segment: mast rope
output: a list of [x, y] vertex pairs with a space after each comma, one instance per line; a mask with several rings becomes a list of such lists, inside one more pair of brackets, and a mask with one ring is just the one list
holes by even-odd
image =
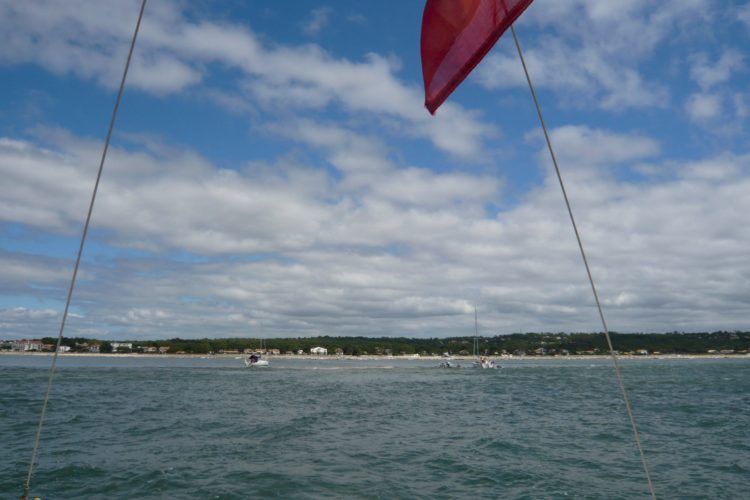
[[649, 466], [642, 445], [636, 422], [627, 391], [624, 385], [617, 356], [614, 349], [596, 288], [582, 241], [573, 213], [553, 148], [545, 123], [542, 112], [522, 51], [514, 26], [510, 25], [515, 44], [536, 109], [537, 114], [542, 127], [548, 150], [550, 154], [576, 238], [601, 321], [604, 333], [609, 349], [620, 390], [624, 401], [631, 426], [652, 499], [657, 499], [652, 481]]
[[118, 92], [109, 125], [88, 210], [81, 237], [76, 260], [67, 295], [66, 302], [60, 326], [55, 350], [49, 371], [47, 387], [39, 419], [30, 462], [21, 500], [26, 500], [28, 497], [46, 412], [51, 391], [58, 356], [78, 271], [89, 227], [95, 201], [105, 161], [124, 89], [125, 83], [145, 8], [147, 0], [142, 0], [134, 32], [131, 41]]

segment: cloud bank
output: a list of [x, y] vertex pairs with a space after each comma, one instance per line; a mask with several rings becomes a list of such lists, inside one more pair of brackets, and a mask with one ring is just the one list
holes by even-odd
[[[184, 3], [165, 1], [150, 3], [127, 88], [155, 106], [213, 104], [228, 117], [238, 117], [279, 151], [228, 159], [191, 146], [189, 137], [151, 137], [134, 127], [117, 135], [106, 164], [67, 333], [105, 338], [349, 335], [447, 336], [472, 334], [474, 305], [478, 307], [482, 335], [523, 331], [599, 331], [600, 325], [561, 196], [539, 130], [519, 114], [484, 114], [484, 89], [516, 89], [526, 85], [511, 44], [502, 42], [466, 84], [463, 104], [451, 99], [434, 119], [424, 111], [418, 82], [404, 76], [403, 60], [384, 50], [345, 57], [331, 47], [307, 43], [352, 20], [326, 8], [301, 12], [293, 28], [303, 43], [256, 32], [250, 24], [188, 12]], [[747, 116], [744, 55], [732, 46], [687, 47], [661, 68], [659, 55], [709, 22], [702, 1], [534, 2], [519, 29], [536, 84], [554, 95], [552, 136], [611, 329], [621, 331], [747, 329], [750, 225], [750, 157], [745, 148], [674, 146], [667, 131], [637, 124], [676, 115], [713, 140], [728, 131], [740, 137]], [[55, 335], [102, 144], [71, 124], [50, 124], [39, 111], [30, 128], [6, 127], [0, 135], [0, 337]], [[0, 67], [40, 67], [53, 84], [68, 79], [82, 92], [114, 88], [124, 59], [137, 2], [81, 2], [0, 2]], [[585, 111], [588, 122], [565, 113], [572, 108]], [[746, 5], [734, 21], [744, 29]], [[363, 15], [356, 24], [363, 30], [371, 23]], [[678, 86], [671, 83], [673, 74], [685, 75]], [[196, 120], [196, 131], [212, 126]]]

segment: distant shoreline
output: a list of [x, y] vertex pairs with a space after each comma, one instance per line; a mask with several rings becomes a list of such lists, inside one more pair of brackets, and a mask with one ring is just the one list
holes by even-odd
[[[417, 361], [415, 360], [439, 361], [445, 358], [439, 356], [421, 356], [405, 355], [401, 356], [371, 355], [354, 356], [350, 355], [329, 355], [325, 356], [313, 355], [297, 355], [282, 354], [278, 355], [264, 355], [267, 359], [294, 360], [348, 360], [353, 361], [362, 360]], [[247, 356], [243, 354], [162, 354], [140, 353], [68, 353], [58, 354], [63, 357], [100, 357], [123, 358], [171, 358], [224, 359], [243, 358]], [[702, 359], [750, 359], [750, 354], [661, 354], [659, 355], [618, 355], [617, 360], [628, 360], [649, 359], [653, 360]], [[564, 360], [611, 360], [611, 355], [569, 355], [535, 356], [498, 355], [485, 357], [501, 361], [541, 361]], [[55, 352], [36, 352], [0, 351], [0, 355], [11, 356], [26, 356], [49, 357], [53, 356]], [[451, 358], [455, 360], [468, 361], [475, 360], [476, 356], [465, 356], [457, 355]]]

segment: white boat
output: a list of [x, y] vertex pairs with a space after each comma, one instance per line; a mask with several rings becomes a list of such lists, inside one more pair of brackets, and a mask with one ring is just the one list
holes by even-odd
[[261, 338], [260, 343], [260, 347], [259, 352], [253, 353], [244, 360], [245, 366], [249, 368], [253, 368], [268, 367], [270, 362], [262, 358], [263, 348], [263, 341]]
[[244, 360], [245, 366], [249, 368], [262, 367], [269, 367], [269, 362], [262, 358], [261, 354], [252, 354]]
[[482, 357], [480, 359], [474, 362], [473, 366], [477, 368], [488, 369], [496, 369], [499, 367], [494, 360]]
[[498, 367], [494, 359], [490, 359], [483, 356], [479, 356], [478, 324], [477, 311], [475, 306], [475, 330], [474, 345], [473, 354], [476, 359], [473, 364], [474, 368], [489, 369], [497, 369]]

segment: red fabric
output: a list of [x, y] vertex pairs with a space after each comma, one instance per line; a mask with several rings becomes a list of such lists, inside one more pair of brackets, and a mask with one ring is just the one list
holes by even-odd
[[468, 75], [494, 45], [499, 38], [532, 2], [532, 0], [427, 0], [423, 14], [421, 40], [421, 53], [425, 92], [425, 105], [432, 115], [437, 109]]

